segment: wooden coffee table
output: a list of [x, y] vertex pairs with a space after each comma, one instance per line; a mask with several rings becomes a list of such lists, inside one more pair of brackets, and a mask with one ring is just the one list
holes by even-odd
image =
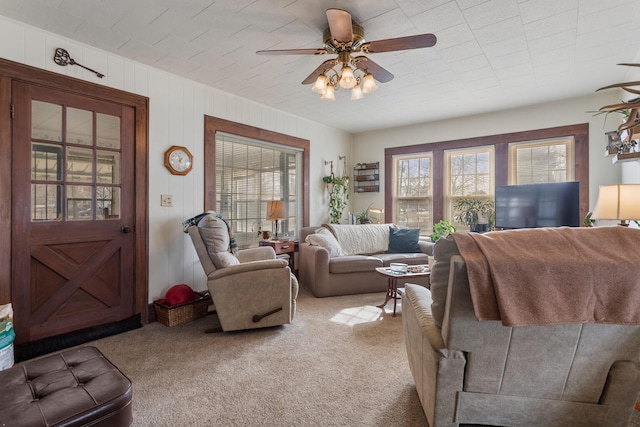
[[[405, 273], [400, 273], [392, 271], [389, 267], [380, 267], [376, 268], [376, 272], [388, 278], [388, 288], [384, 303], [376, 307], [384, 309], [389, 300], [393, 299], [394, 301], [393, 317], [395, 317], [396, 313], [397, 300], [401, 298], [402, 293], [398, 288], [398, 279], [405, 279], [405, 283], [409, 278], [426, 277], [430, 277], [430, 271], [427, 265], [423, 265], [424, 269], [422, 272], [413, 273], [409, 272]], [[417, 267], [416, 265], [411, 267]]]

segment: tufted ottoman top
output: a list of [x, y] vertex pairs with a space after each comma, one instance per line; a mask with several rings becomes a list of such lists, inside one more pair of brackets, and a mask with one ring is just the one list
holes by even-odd
[[132, 392], [131, 381], [95, 347], [83, 347], [65, 351], [38, 359], [32, 360], [0, 372], [0, 419], [0, 426], [80, 426], [90, 424], [94, 426], [129, 426], [132, 422], [131, 400]]

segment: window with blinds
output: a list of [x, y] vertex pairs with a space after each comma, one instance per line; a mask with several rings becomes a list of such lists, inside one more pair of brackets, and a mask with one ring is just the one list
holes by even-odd
[[[493, 146], [486, 146], [469, 149], [451, 150], [445, 150], [444, 163], [444, 203], [445, 217], [453, 221], [456, 215], [454, 208], [456, 201], [463, 198], [471, 198], [485, 200], [493, 200], [495, 189], [495, 151]], [[468, 225], [455, 222], [454, 224], [458, 230], [468, 229]]]
[[574, 181], [574, 138], [564, 138], [551, 140], [522, 142], [509, 144], [509, 184], [515, 185]]
[[293, 236], [301, 217], [301, 181], [302, 150], [222, 133], [216, 132], [215, 176], [216, 180], [216, 210], [229, 222], [238, 245], [246, 247], [259, 240], [259, 230], [271, 230], [275, 233], [275, 224], [267, 219], [266, 205], [269, 200], [284, 200], [287, 207], [287, 220], [278, 221], [278, 236]]
[[432, 153], [419, 154], [419, 155], [395, 157], [394, 161], [395, 181], [393, 208], [394, 206], [393, 221], [402, 227], [420, 228], [423, 233], [428, 233], [433, 227], [433, 213], [432, 202], [433, 188], [432, 169], [433, 158]]

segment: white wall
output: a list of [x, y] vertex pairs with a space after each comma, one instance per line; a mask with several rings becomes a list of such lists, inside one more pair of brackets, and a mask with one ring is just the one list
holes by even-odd
[[[384, 148], [389, 147], [409, 145], [468, 138], [585, 123], [589, 123], [590, 150], [589, 155], [589, 167], [590, 209], [596, 204], [598, 185], [620, 183], [622, 178], [622, 167], [631, 169], [639, 163], [632, 165], [611, 164], [611, 158], [604, 156], [605, 138], [604, 133], [616, 128], [620, 119], [612, 115], [605, 121], [605, 115], [594, 116], [592, 112], [605, 105], [619, 102], [621, 95], [613, 90], [583, 97], [511, 110], [422, 124], [406, 127], [367, 132], [356, 135], [353, 150], [353, 163], [362, 162], [381, 161], [381, 193], [357, 194], [352, 198], [353, 209], [357, 211], [365, 209], [372, 202], [377, 206], [384, 206]], [[639, 177], [636, 169], [636, 183]]]
[[[338, 164], [338, 155], [350, 155], [352, 138], [350, 134], [245, 100], [216, 89], [107, 53], [0, 16], [0, 57], [17, 62], [148, 97], [150, 106], [149, 119], [149, 302], [162, 296], [171, 285], [184, 282], [199, 290], [207, 289], [205, 278], [190, 241], [182, 231], [181, 221], [203, 211], [204, 176], [203, 171], [204, 116], [208, 115], [310, 140], [310, 181], [311, 185], [310, 222], [316, 224], [328, 221], [328, 201], [320, 178], [328, 172], [324, 164], [325, 159]], [[194, 170], [185, 177], [171, 175], [164, 167], [164, 151], [172, 145], [185, 145], [194, 155]], [[106, 74], [103, 80], [77, 66], [61, 67], [53, 62], [53, 52], [59, 47], [66, 49], [77, 62]], [[173, 208], [160, 207], [160, 194], [173, 194]]]

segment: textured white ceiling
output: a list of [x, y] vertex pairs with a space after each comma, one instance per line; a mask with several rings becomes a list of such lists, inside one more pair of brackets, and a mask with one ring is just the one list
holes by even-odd
[[[220, 89], [268, 106], [354, 133], [369, 130], [499, 110], [593, 93], [599, 87], [625, 80], [630, 75], [628, 67], [615, 65], [621, 62], [640, 62], [640, 0], [342, 0], [1, 0], [0, 14], [104, 50]], [[327, 27], [326, 8], [345, 8], [364, 28], [367, 41], [433, 32], [439, 38], [436, 47], [406, 51], [374, 54], [370, 58], [396, 76], [360, 101], [349, 101], [349, 91], [338, 90], [335, 102], [322, 100], [306, 86], [300, 84], [327, 56], [257, 56], [256, 50], [322, 47], [322, 32]]]

